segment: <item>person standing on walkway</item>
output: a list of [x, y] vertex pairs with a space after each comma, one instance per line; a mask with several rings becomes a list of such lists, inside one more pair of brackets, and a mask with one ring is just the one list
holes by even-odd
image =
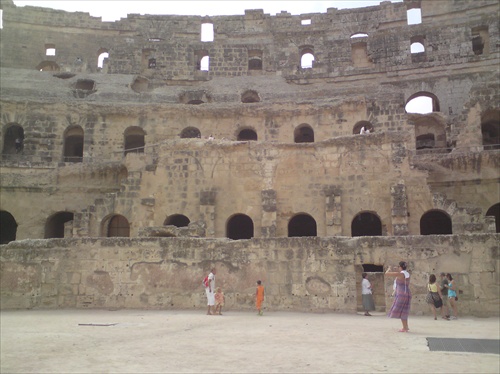
[[440, 284], [439, 284], [442, 296], [442, 301], [443, 305], [441, 309], [441, 314], [443, 319], [447, 319], [447, 321], [450, 317], [449, 309], [448, 304], [448, 287], [447, 289], [448, 282], [448, 278], [447, 280], [446, 275], [443, 271], [440, 275], [441, 281], [440, 279]]
[[411, 300], [412, 298], [409, 285], [410, 285], [410, 275], [407, 270], [407, 263], [401, 260], [397, 271], [391, 271], [390, 265], [385, 273], [386, 276], [391, 276], [396, 278], [396, 291], [393, 304], [388, 314], [388, 317], [393, 318], [400, 318], [402, 323], [402, 328], [399, 332], [409, 332], [408, 322], [408, 318], [411, 305]]
[[258, 313], [259, 317], [263, 315], [262, 308], [262, 304], [264, 300], [264, 286], [263, 286], [261, 281], [259, 280], [257, 281], [256, 298], [256, 306]]
[[367, 278], [367, 273], [362, 273], [362, 284], [361, 282], [362, 290], [362, 300], [363, 308], [365, 311], [365, 316], [373, 316], [368, 312], [375, 310], [375, 307], [372, 293], [372, 289], [371, 284]]
[[435, 275], [431, 274], [429, 278], [428, 289], [428, 293], [426, 297], [426, 301], [429, 305], [433, 313], [434, 320], [437, 320], [437, 313], [436, 308], [442, 308], [442, 296], [441, 291], [437, 284], [437, 280]]
[[458, 307], [457, 303], [458, 299], [457, 292], [457, 288], [452, 276], [449, 272], [446, 276], [449, 282], [447, 286], [448, 292], [448, 298], [453, 314], [450, 318], [450, 319], [455, 320], [458, 318]]
[[211, 315], [215, 313], [214, 306], [215, 308], [215, 279], [216, 269], [212, 268], [207, 278], [207, 284], [205, 288], [206, 295], [207, 299], [207, 315]]

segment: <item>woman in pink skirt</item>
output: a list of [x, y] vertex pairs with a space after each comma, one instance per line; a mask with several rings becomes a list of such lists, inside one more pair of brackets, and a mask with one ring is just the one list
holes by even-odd
[[400, 318], [402, 322], [402, 328], [399, 332], [409, 332], [408, 321], [408, 317], [410, 309], [412, 296], [409, 288], [410, 282], [410, 275], [407, 270], [407, 263], [402, 261], [399, 264], [398, 271], [392, 271], [390, 266], [385, 273], [386, 276], [391, 276], [396, 278], [396, 288], [394, 302], [388, 314], [388, 317], [393, 318]]

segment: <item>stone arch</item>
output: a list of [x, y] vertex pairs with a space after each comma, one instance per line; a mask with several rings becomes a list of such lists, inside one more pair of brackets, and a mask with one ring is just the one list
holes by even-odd
[[240, 141], [257, 141], [258, 139], [257, 134], [254, 130], [249, 128], [245, 128], [240, 130], [237, 136], [237, 140]]
[[[440, 112], [440, 105], [437, 96], [432, 93], [425, 91], [421, 91], [411, 95], [407, 100], [405, 105], [405, 109], [407, 113], [415, 113], [426, 114], [432, 112]], [[430, 98], [430, 104], [429, 108], [425, 108], [421, 111], [414, 111], [409, 109], [409, 105], [412, 101], [414, 104], [414, 100], [418, 100], [421, 98]]]
[[313, 237], [317, 236], [317, 226], [316, 222], [314, 218], [308, 214], [304, 213], [300, 213], [293, 216], [290, 220], [288, 224], [288, 237], [309, 237], [309, 236]]
[[209, 71], [209, 62], [210, 60], [208, 51], [203, 49], [204, 50], [199, 50], [195, 51], [196, 70], [205, 71]]
[[434, 148], [446, 148], [447, 145], [446, 138], [445, 124], [430, 115], [424, 115], [415, 120], [414, 128], [416, 141], [416, 149], [418, 150]]
[[263, 66], [262, 59], [262, 51], [260, 50], [249, 50], [248, 53], [248, 70], [262, 70]]
[[306, 69], [313, 68], [314, 64], [315, 57], [314, 52], [314, 48], [311, 46], [303, 46], [301, 47], [300, 48], [300, 66], [302, 69]]
[[124, 133], [124, 154], [133, 153], [144, 153], [145, 141], [145, 134], [144, 130], [140, 127], [136, 126], [132, 126], [127, 128]]
[[295, 128], [294, 133], [294, 142], [297, 143], [313, 143], [314, 141], [314, 131], [310, 125], [306, 123], [303, 123]]
[[248, 216], [244, 214], [235, 214], [229, 218], [226, 224], [226, 234], [227, 238], [234, 240], [246, 239], [250, 239], [254, 237], [254, 225], [252, 219]]
[[260, 102], [260, 98], [257, 92], [258, 91], [250, 90], [246, 90], [241, 96], [241, 102], [244, 103], [255, 103]]
[[495, 219], [495, 225], [496, 233], [500, 233], [500, 203], [497, 203], [495, 204], [489, 208], [485, 215], [488, 216], [493, 216]]
[[18, 225], [11, 213], [7, 211], [1, 210], [0, 213], [0, 244], [6, 244], [12, 241], [16, 240], [17, 229]]
[[496, 109], [485, 111], [485, 113], [481, 116], [481, 126], [482, 140], [483, 146], [485, 150], [500, 149], [500, 110]]
[[45, 232], [44, 239], [55, 238], [65, 238], [65, 223], [73, 221], [74, 217], [74, 212], [61, 211], [54, 214], [47, 219], [45, 226]]
[[63, 154], [64, 162], [82, 162], [83, 158], [84, 132], [81, 126], [72, 126], [67, 128], [64, 135], [64, 150]]
[[431, 210], [423, 214], [420, 220], [420, 235], [445, 235], [452, 234], [452, 221], [450, 216], [446, 212], [436, 209]]
[[24, 131], [23, 127], [16, 123], [11, 123], [6, 125], [4, 129], [4, 141], [2, 150], [2, 154], [6, 155], [9, 154], [14, 154], [22, 151], [24, 142]]
[[353, 134], [360, 134], [361, 130], [364, 127], [366, 131], [367, 129], [371, 132], [373, 132], [373, 125], [368, 121], [362, 120], [364, 121], [359, 121], [354, 125], [353, 130]]
[[166, 217], [166, 218], [163, 225], [167, 226], [171, 225], [177, 227], [186, 227], [188, 226], [190, 222], [189, 218], [184, 215], [180, 214], [174, 214]]
[[351, 223], [351, 237], [368, 236], [382, 236], [382, 224], [381, 220], [378, 215], [374, 212], [370, 212], [366, 211], [357, 214], [353, 219]]
[[181, 132], [180, 137], [184, 139], [191, 138], [201, 138], [201, 133], [199, 129], [195, 127], [186, 127], [188, 128], [184, 128]]
[[43, 61], [36, 66], [36, 70], [43, 71], [60, 71], [60, 67], [59, 66], [56, 62], [52, 61]]
[[102, 69], [104, 65], [105, 61], [105, 59], [109, 58], [109, 53], [108, 49], [104, 48], [100, 48], [97, 52], [97, 67], [100, 69]]
[[111, 215], [103, 220], [102, 229], [103, 236], [110, 237], [130, 237], [130, 226], [129, 222], [125, 216], [117, 214], [113, 214], [115, 215]]

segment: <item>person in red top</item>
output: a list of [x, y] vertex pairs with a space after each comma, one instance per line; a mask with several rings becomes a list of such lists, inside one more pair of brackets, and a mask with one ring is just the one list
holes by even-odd
[[263, 315], [263, 313], [261, 309], [262, 308], [262, 304], [264, 300], [264, 286], [260, 283], [263, 283], [259, 280], [257, 281], [256, 298], [256, 307], [258, 311], [258, 315]]

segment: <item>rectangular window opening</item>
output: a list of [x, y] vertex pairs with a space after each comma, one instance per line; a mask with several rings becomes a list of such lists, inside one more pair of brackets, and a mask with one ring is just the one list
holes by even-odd
[[213, 24], [211, 23], [203, 23], [201, 26], [201, 41], [204, 42], [210, 42], [214, 41], [214, 31]]
[[410, 25], [421, 24], [422, 22], [422, 18], [421, 9], [419, 8], [412, 8], [414, 9], [409, 9], [407, 12], [407, 24]]
[[305, 20], [301, 20], [301, 25], [311, 25], [311, 19], [303, 19]]

